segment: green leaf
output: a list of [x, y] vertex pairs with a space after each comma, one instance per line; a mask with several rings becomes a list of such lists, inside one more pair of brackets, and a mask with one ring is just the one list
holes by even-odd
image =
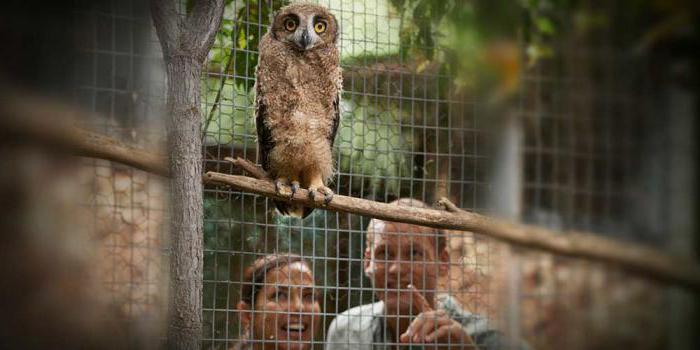
[[535, 23], [540, 33], [547, 35], [554, 35], [556, 32], [555, 27], [553, 23], [549, 18], [545, 17], [538, 17], [535, 19]]

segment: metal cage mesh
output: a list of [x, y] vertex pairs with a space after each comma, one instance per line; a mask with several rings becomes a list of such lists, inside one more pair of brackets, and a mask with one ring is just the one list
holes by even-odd
[[[167, 256], [163, 253], [167, 245], [167, 231], [169, 219], [167, 181], [162, 177], [105, 160], [84, 159], [78, 168], [77, 178], [83, 189], [78, 198], [82, 209], [77, 215], [85, 219], [91, 242], [96, 252], [91, 262], [101, 283], [98, 297], [106, 300], [110, 308], [105, 317], [123, 321], [125, 338], [118, 339], [133, 347], [151, 347], [158, 343], [166, 313], [167, 297]], [[74, 99], [76, 106], [92, 113], [95, 117], [88, 120], [77, 120], [81, 126], [157, 153], [162, 153], [165, 136], [161, 117], [165, 102], [165, 77], [159, 43], [152, 28], [148, 4], [141, 1], [99, 2], [76, 2], [73, 23], [77, 49], [73, 68]]]
[[[517, 57], [522, 69], [515, 98], [504, 103], [520, 122], [514, 131], [524, 139], [515, 149], [523, 168], [499, 164], [516, 175], [520, 193], [505, 193], [519, 220], [556, 229], [582, 229], [649, 243], [664, 244], [663, 193], [644, 191], [659, 184], [658, 160], [669, 154], [665, 144], [656, 141], [660, 123], [655, 123], [650, 80], [643, 73], [648, 67], [645, 55], [629, 55], [625, 44], [637, 34], [623, 28], [636, 28], [643, 24], [622, 22], [577, 37], [571, 12], [548, 14], [563, 26], [561, 35], [547, 43], [562, 55], [530, 65], [525, 57]], [[478, 94], [459, 94], [452, 85], [454, 76], [429, 64], [421, 65], [400, 44], [405, 18], [387, 1], [322, 0], [340, 22], [343, 77], [342, 118], [333, 149], [336, 173], [330, 186], [337, 194], [388, 202], [401, 198], [415, 198], [431, 205], [443, 196], [465, 209], [489, 214], [494, 196], [503, 185], [493, 174], [493, 147], [502, 141], [493, 126], [488, 103]], [[658, 312], [668, 309], [667, 289], [599, 264], [516, 249], [472, 233], [448, 231], [445, 243], [449, 256], [432, 291], [452, 296], [464, 310], [483, 318], [487, 327], [526, 341], [534, 348], [657, 348], [671, 336]], [[348, 309], [375, 302], [386, 288], [377, 287], [365, 276], [370, 219], [318, 209], [304, 220], [279, 216], [267, 198], [209, 185], [204, 186], [204, 238], [203, 347], [214, 349], [233, 348], [249, 335], [237, 306], [250, 283], [245, 270], [257, 259], [272, 255], [298, 254], [307, 261], [315, 279], [312, 290], [318, 304], [319, 330], [309, 341], [313, 348], [324, 348], [331, 322]], [[76, 74], [76, 99], [80, 105], [107, 118], [84, 121], [90, 128], [158, 150], [165, 135], [158, 118], [163, 107], [164, 79], [160, 52], [146, 6], [138, 2], [105, 1], [104, 6], [84, 4], [77, 17], [86, 19], [77, 32], [84, 36]], [[85, 206], [94, 219], [94, 231], [100, 238], [105, 284], [126, 318], [162, 311], [164, 260], [167, 189], [158, 178], [100, 161], [88, 161], [84, 185], [93, 190]], [[206, 171], [238, 172], [224, 157], [257, 158], [253, 100], [259, 38], [266, 32], [273, 13], [287, 2], [275, 0], [227, 1], [224, 19], [202, 75], [203, 165]], [[395, 247], [398, 255], [374, 259], [379, 263], [402, 262], [412, 273], [440, 255], [437, 250], [420, 257], [404, 257], [405, 248], [411, 255], [413, 246], [402, 241]], [[598, 10], [615, 16], [622, 9], [613, 4]], [[249, 343], [278, 344], [274, 339], [247, 339]], [[410, 20], [429, 21], [428, 15], [416, 12]], [[253, 313], [252, 323], [274, 314]], [[371, 312], [361, 310], [359, 319], [372, 319]], [[639, 342], [639, 330], [646, 330], [647, 342]], [[594, 6], [582, 1], [581, 7], [594, 12]], [[434, 243], [437, 232], [423, 235]], [[423, 237], [409, 230], [404, 237]], [[350, 338], [335, 345], [349, 347]]]
[[[325, 3], [338, 19], [342, 32], [340, 42], [344, 80], [341, 106], [342, 118], [334, 147], [336, 173], [331, 186], [338, 194], [384, 201], [407, 197], [433, 203], [442, 196], [449, 197], [461, 208], [476, 209], [483, 205], [488, 184], [481, 168], [486, 156], [481, 148], [482, 132], [473, 113], [474, 104], [450, 96], [448, 75], [429, 70], [419, 73], [403, 64], [383, 57], [382, 53], [398, 52], [399, 16], [390, 11], [386, 2], [365, 3], [354, 1]], [[248, 194], [210, 187], [205, 190], [205, 345], [221, 349], [244, 335], [235, 308], [240, 296], [244, 269], [254, 260], [268, 254], [299, 254], [311, 262], [319, 288], [325, 292], [321, 303], [323, 326], [312, 344], [321, 346], [326, 338], [326, 328], [336, 315], [352, 307], [374, 301], [374, 289], [364, 276], [362, 260], [368, 219], [350, 215], [318, 210], [304, 220], [277, 216], [269, 200]], [[203, 88], [207, 129], [205, 135], [206, 169], [227, 173], [236, 172], [223, 158], [227, 156], [239, 156], [255, 161], [256, 151], [253, 98], [254, 73], [257, 62], [257, 41], [267, 30], [273, 11], [283, 3], [260, 1], [234, 2], [230, 5], [232, 17], [225, 17], [222, 34], [217, 39], [212, 55], [229, 55], [217, 65], [209, 64]], [[456, 258], [450, 262], [450, 276], [464, 280], [464, 274], [454, 272], [486, 265], [487, 254], [481, 254], [479, 259], [463, 260]], [[462, 281], [450, 283], [444, 275], [442, 286], [467, 285]]]

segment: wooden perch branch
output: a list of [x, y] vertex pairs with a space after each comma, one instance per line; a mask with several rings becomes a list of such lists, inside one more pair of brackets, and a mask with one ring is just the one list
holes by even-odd
[[[254, 193], [278, 200], [295, 202], [307, 206], [326, 209], [337, 212], [350, 213], [386, 220], [408, 223], [438, 228], [475, 232], [515, 245], [542, 250], [557, 254], [613, 264], [627, 270], [658, 281], [679, 284], [692, 289], [700, 290], [700, 267], [693, 261], [674, 257], [634, 243], [617, 241], [590, 233], [576, 232], [572, 231], [564, 233], [556, 232], [535, 226], [511, 223], [468, 212], [460, 209], [446, 199], [440, 201], [449, 211], [398, 206], [348, 196], [336, 195], [328, 205], [309, 199], [307, 190], [301, 189], [297, 191], [292, 199], [287, 196], [276, 193], [273, 183], [268, 179], [262, 180], [249, 177], [209, 172], [204, 175], [205, 181], [230, 186], [238, 190]], [[257, 168], [246, 160], [238, 158], [233, 162], [243, 169]]]
[[245, 171], [254, 177], [258, 179], [265, 180], [270, 180], [267, 173], [260, 167], [244, 159], [240, 158], [235, 159], [230, 157], [225, 157], [224, 159], [232, 163], [236, 166]]
[[[672, 256], [644, 246], [603, 237], [592, 233], [572, 232], [558, 232], [534, 226], [517, 224], [493, 219], [465, 211], [443, 198], [439, 203], [448, 211], [395, 206], [357, 198], [335, 195], [333, 200], [328, 206], [309, 200], [307, 190], [299, 189], [292, 201], [333, 211], [350, 213], [394, 221], [412, 223], [426, 226], [475, 232], [520, 246], [536, 249], [556, 254], [575, 257], [612, 264], [628, 271], [659, 281], [677, 284], [700, 292], [700, 267], [696, 261]], [[73, 127], [58, 127], [56, 123], [33, 125], [29, 123], [8, 123], [8, 118], [0, 118], [1, 132], [11, 130], [23, 136], [48, 144], [57, 144], [77, 152], [81, 155], [107, 159], [164, 175], [168, 175], [165, 159], [122, 143], [111, 138]], [[274, 186], [262, 169], [246, 160], [226, 158], [235, 165], [256, 178], [211, 172], [204, 174], [203, 180], [212, 184], [227, 185], [242, 191], [255, 193], [279, 200], [290, 200], [275, 193]], [[57, 112], [72, 115], [80, 113], [67, 107], [39, 100], [24, 104], [11, 103], [0, 106], [0, 112], [19, 116], [46, 115]], [[26, 121], [33, 118], [21, 118]]]
[[463, 213], [467, 211], [465, 211], [459, 208], [453, 203], [448, 199], [444, 197], [442, 197], [438, 202], [438, 204], [446, 210], [453, 213]]

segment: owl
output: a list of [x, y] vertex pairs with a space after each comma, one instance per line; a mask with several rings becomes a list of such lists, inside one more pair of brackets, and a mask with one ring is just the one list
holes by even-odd
[[[313, 4], [297, 3], [282, 8], [275, 16], [268, 32], [261, 38], [259, 46], [259, 60], [256, 70], [255, 92], [256, 126], [258, 138], [258, 161], [274, 180], [277, 192], [281, 194], [283, 185], [291, 186], [291, 196], [300, 188], [307, 188], [312, 199], [329, 203], [333, 197], [333, 191], [326, 186], [333, 173], [333, 163], [332, 148], [340, 120], [340, 94], [342, 87], [342, 73], [339, 65], [338, 28], [336, 19], [325, 7]], [[312, 212], [310, 208], [279, 201], [274, 202], [280, 214], [301, 217], [306, 217]]]

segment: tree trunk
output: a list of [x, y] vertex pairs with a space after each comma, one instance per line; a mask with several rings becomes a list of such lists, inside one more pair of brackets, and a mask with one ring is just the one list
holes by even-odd
[[203, 64], [220, 26], [224, 5], [224, 0], [197, 0], [185, 17], [179, 14], [174, 0], [151, 0], [152, 17], [161, 45], [166, 66], [168, 85], [167, 107], [168, 115], [167, 122], [169, 157], [169, 168], [171, 176], [171, 232], [169, 321], [166, 347], [170, 349], [197, 349], [201, 348], [202, 325], [203, 247], [203, 214], [201, 129], [200, 104], [200, 78]]
[[168, 146], [170, 153], [169, 165], [171, 177], [172, 216], [171, 221], [170, 291], [171, 295], [169, 310], [171, 314], [168, 331], [168, 349], [199, 349], [201, 340], [202, 324], [203, 249], [202, 241], [203, 229], [203, 209], [200, 124], [201, 120], [199, 110], [200, 101], [199, 86], [201, 63], [194, 59], [184, 56], [171, 57], [167, 65], [168, 87]]

